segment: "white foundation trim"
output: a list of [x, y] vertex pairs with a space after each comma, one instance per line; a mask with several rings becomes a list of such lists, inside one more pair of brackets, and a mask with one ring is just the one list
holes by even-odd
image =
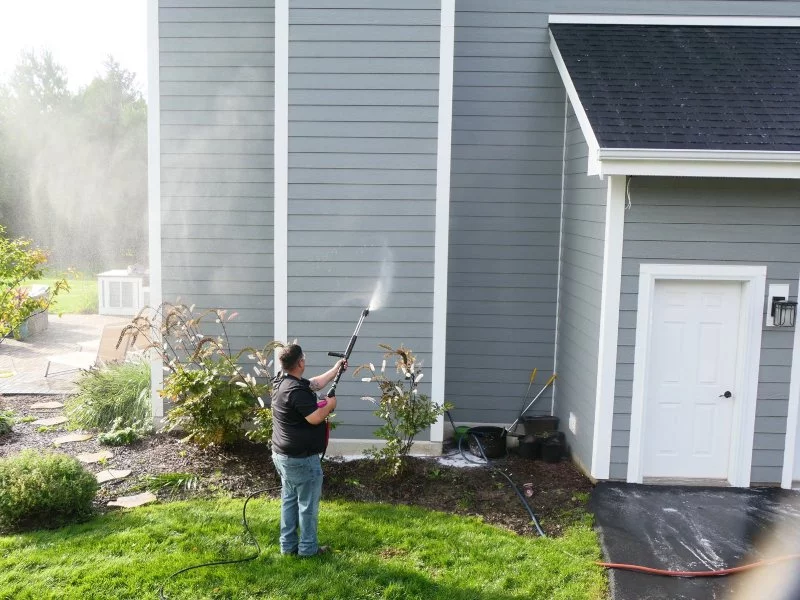
[[[433, 300], [431, 397], [432, 401], [441, 406], [445, 400], [445, 378], [447, 326], [447, 301], [449, 238], [449, 207], [450, 199], [452, 116], [455, 14], [455, 0], [442, 0], [440, 16], [440, 46], [437, 169], [437, 177], [435, 211], [434, 290]], [[431, 427], [431, 443], [442, 443], [444, 418], [440, 417]]]
[[[148, 0], [147, 9], [148, 61], [147, 121], [148, 139], [148, 241], [150, 284], [150, 296], [149, 303], [151, 307], [159, 307], [163, 300], [161, 226], [160, 145], [160, 96], [159, 23], [158, 0]], [[152, 412], [154, 419], [163, 416], [163, 401], [159, 393], [163, 385], [163, 367], [161, 358], [151, 360], [151, 394]]]
[[766, 266], [686, 264], [640, 264], [630, 435], [627, 481], [631, 483], [642, 483], [642, 459], [645, 412], [645, 398], [648, 380], [648, 350], [650, 341], [654, 288], [657, 280], [739, 281], [743, 283], [736, 385], [741, 401], [735, 404], [730, 447], [728, 482], [733, 486], [747, 488], [750, 484], [761, 345], [762, 323], [766, 276]]
[[800, 326], [795, 326], [788, 405], [787, 424], [781, 485], [784, 489], [791, 489], [793, 484], [795, 467], [796, 467], [798, 438], [797, 434], [800, 423]]
[[562, 81], [566, 89], [569, 100], [572, 106], [584, 137], [588, 146], [588, 154], [587, 175], [593, 175], [600, 174], [599, 152], [599, 145], [588, 118], [580, 100], [579, 95], [572, 81], [568, 70], [564, 62], [552, 33], [548, 32], [550, 41], [550, 49], [552, 54]]
[[622, 259], [624, 230], [625, 197], [626, 178], [622, 176], [611, 176], [608, 181], [605, 226], [601, 304], [594, 424], [591, 469], [591, 476], [597, 479], [609, 479], [616, 377]]
[[[274, 111], [274, 248], [273, 256], [274, 264], [274, 340], [288, 341], [288, 173], [288, 147], [289, 133], [288, 129], [289, 37], [289, 0], [275, 0], [274, 72], [275, 76]], [[279, 362], [276, 355], [274, 366], [275, 372], [279, 371]]]
[[716, 16], [681, 16], [625, 15], [573, 14], [550, 14], [548, 24], [597, 24], [620, 25], [673, 25], [696, 26], [731, 26], [754, 27], [800, 27], [800, 18], [775, 17]]

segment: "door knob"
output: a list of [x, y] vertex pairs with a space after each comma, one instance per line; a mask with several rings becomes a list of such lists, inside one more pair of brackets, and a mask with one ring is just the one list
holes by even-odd
[[719, 397], [723, 397], [727, 399], [732, 397], [732, 393], [729, 391], [725, 391], [724, 393], [719, 396]]

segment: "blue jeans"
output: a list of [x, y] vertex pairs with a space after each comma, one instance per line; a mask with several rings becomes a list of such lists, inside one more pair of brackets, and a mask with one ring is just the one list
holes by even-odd
[[[273, 452], [272, 457], [282, 482], [280, 540], [280, 551], [285, 554], [296, 552], [300, 555], [315, 555], [318, 549], [317, 528], [323, 477], [320, 456], [314, 455], [302, 458], [293, 458]], [[298, 540], [298, 526], [300, 533]]]

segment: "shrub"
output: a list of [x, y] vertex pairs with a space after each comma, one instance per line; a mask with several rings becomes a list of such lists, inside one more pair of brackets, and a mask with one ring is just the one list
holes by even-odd
[[371, 376], [366, 380], [378, 382], [381, 393], [381, 398], [363, 397], [378, 406], [374, 414], [382, 420], [383, 424], [373, 433], [387, 442], [382, 448], [365, 450], [366, 455], [385, 463], [384, 475], [396, 476], [402, 469], [404, 460], [410, 451], [417, 434], [437, 421], [452, 405], [448, 403], [440, 406], [431, 401], [429, 397], [418, 392], [417, 385], [422, 377], [422, 372], [412, 351], [401, 346], [396, 349], [381, 343], [380, 347], [386, 350], [385, 358], [397, 357], [396, 369], [404, 378], [396, 381], [385, 377], [385, 359], [380, 373], [376, 372], [373, 364], [363, 365], [355, 369], [354, 376], [364, 369], [369, 369]]
[[[211, 309], [196, 315], [192, 306], [165, 304], [151, 314], [152, 309], [144, 309], [122, 333], [132, 336], [134, 343], [139, 334], [146, 338], [148, 347], [160, 355], [166, 371], [162, 393], [172, 404], [164, 419], [166, 430], [181, 430], [187, 434], [183, 439], [203, 446], [226, 445], [241, 439], [243, 432], [242, 427], [247, 420], [256, 419], [263, 423], [263, 398], [270, 398], [271, 382], [268, 370], [272, 361], [268, 359], [274, 349], [283, 344], [273, 341], [261, 350], [245, 348], [234, 354], [230, 347], [225, 323], [237, 316], [220, 309]], [[254, 363], [247, 368], [239, 363], [244, 354]], [[219, 335], [208, 334], [213, 327]], [[213, 319], [213, 324], [208, 324], [205, 319]], [[262, 377], [261, 383], [255, 377]]]
[[272, 409], [264, 406], [257, 406], [254, 410], [252, 418], [252, 428], [246, 432], [246, 437], [252, 441], [260, 443], [271, 444], [273, 430]]
[[40, 280], [44, 275], [43, 268], [48, 259], [47, 252], [32, 245], [32, 241], [26, 238], [11, 239], [6, 237], [4, 227], [0, 224], [0, 343], [10, 334], [18, 335], [20, 326], [28, 318], [47, 309], [54, 298], [62, 291], [69, 291], [69, 286], [66, 280], [62, 278], [54, 282], [47, 296], [31, 297], [25, 287], [20, 284], [25, 281]]
[[62, 454], [24, 450], [16, 456], [0, 460], [0, 529], [8, 531], [39, 527], [55, 527], [87, 518], [92, 513], [92, 503], [99, 486], [94, 476], [86, 470], [75, 458]]
[[15, 416], [13, 412], [5, 411], [0, 413], [0, 436], [6, 435], [12, 431], [13, 426], [15, 423]]
[[140, 427], [142, 423], [151, 422], [150, 381], [150, 366], [144, 360], [126, 363], [114, 364], [84, 372], [77, 383], [79, 392], [65, 401], [65, 413], [69, 420], [70, 427], [74, 429], [87, 429], [94, 428], [104, 430], [127, 427]]
[[145, 424], [136, 423], [132, 426], [122, 427], [119, 419], [113, 423], [110, 431], [105, 432], [98, 434], [98, 441], [101, 445], [116, 446], [128, 445], [138, 440], [150, 430], [149, 426]]

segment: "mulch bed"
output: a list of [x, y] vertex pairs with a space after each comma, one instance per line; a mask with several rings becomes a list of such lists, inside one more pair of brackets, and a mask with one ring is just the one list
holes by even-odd
[[[395, 478], [379, 477], [375, 462], [368, 460], [338, 460], [333, 456], [324, 462], [323, 501], [334, 499], [413, 505], [454, 514], [478, 516], [488, 523], [503, 527], [523, 535], [535, 535], [535, 530], [520, 500], [505, 478], [486, 467], [460, 467], [443, 465], [434, 458], [410, 458], [403, 474]], [[92, 464], [86, 466], [93, 474], [105, 469], [131, 469], [133, 473], [129, 479], [102, 484], [95, 506], [100, 512], [107, 511], [106, 502], [119, 496], [141, 492], [136, 487], [146, 475], [184, 472], [201, 476], [199, 489], [177, 494], [158, 492], [161, 500], [214, 495], [221, 492], [242, 498], [258, 490], [280, 485], [266, 446], [245, 441], [229, 448], [204, 450], [190, 444], [181, 443], [178, 435], [159, 433], [128, 446], [112, 447], [100, 446], [96, 440], [62, 445], [57, 450], [72, 455], [110, 449], [115, 455], [106, 465]], [[546, 463], [509, 454], [506, 458], [493, 461], [494, 468], [502, 469], [522, 489], [523, 484], [532, 484], [532, 493], [528, 501], [547, 535], [557, 535], [585, 514], [588, 495], [593, 485], [570, 462]], [[67, 433], [63, 426], [52, 431], [38, 432], [33, 423], [17, 423], [10, 434], [0, 437], [0, 459], [25, 449], [54, 450], [53, 440]], [[35, 402], [58, 399], [52, 396], [20, 396], [0, 396], [0, 411], [11, 410], [17, 417], [58, 415], [60, 411], [31, 411], [29, 407]]]

